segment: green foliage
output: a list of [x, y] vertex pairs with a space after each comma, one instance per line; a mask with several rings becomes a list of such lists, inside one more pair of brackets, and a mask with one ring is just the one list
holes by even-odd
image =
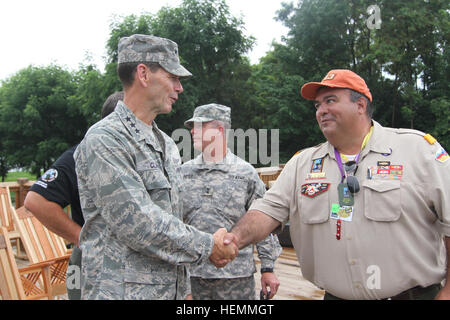
[[[11, 167], [25, 167], [37, 175], [44, 170], [68, 147], [79, 142], [88, 127], [100, 119], [100, 110], [106, 98], [115, 91], [121, 90], [121, 84], [116, 73], [119, 38], [137, 33], [154, 35], [171, 39], [178, 43], [181, 62], [194, 76], [182, 82], [184, 90], [170, 114], [157, 116], [158, 126], [170, 135], [172, 131], [183, 126], [184, 121], [191, 117], [195, 106], [215, 102], [232, 107], [232, 128], [280, 129], [280, 161], [285, 162], [298, 150], [318, 144], [324, 140], [315, 120], [315, 111], [311, 103], [300, 96], [300, 87], [307, 82], [320, 80], [331, 69], [348, 68], [358, 73], [366, 80], [374, 98], [374, 119], [387, 126], [415, 128], [434, 135], [447, 151], [450, 147], [449, 123], [450, 115], [450, 52], [449, 48], [450, 28], [450, 2], [443, 0], [307, 0], [282, 4], [276, 18], [290, 30], [280, 43], [274, 42], [271, 50], [255, 66], [244, 56], [253, 46], [255, 39], [244, 35], [244, 19], [231, 16], [226, 0], [184, 0], [179, 7], [163, 7], [156, 13], [146, 13], [115, 18], [110, 26], [110, 34], [107, 44], [108, 62], [103, 73], [89, 63], [81, 65], [77, 71], [71, 73], [55, 65], [40, 68], [29, 66], [0, 84], [0, 94], [0, 174], [3, 178]], [[371, 14], [366, 9], [373, 4], [379, 5], [382, 22], [380, 29], [370, 29], [366, 23]]]
[[117, 62], [117, 47], [120, 38], [136, 33], [151, 34], [173, 40], [178, 44], [181, 63], [194, 75], [190, 79], [183, 81], [184, 91], [170, 114], [159, 116], [157, 120], [159, 127], [169, 133], [178, 128], [182, 127], [185, 120], [191, 117], [195, 107], [200, 105], [214, 102], [224, 104], [232, 108], [233, 126], [242, 126], [245, 122], [246, 101], [249, 96], [247, 81], [251, 74], [250, 63], [243, 56], [253, 45], [254, 39], [244, 37], [243, 32], [243, 21], [232, 16], [225, 1], [207, 0], [185, 0], [178, 8], [162, 7], [156, 15], [146, 14], [139, 17], [133, 15], [114, 21], [111, 25], [112, 30], [107, 44], [109, 57], [112, 63]]
[[57, 66], [52, 65], [45, 68], [29, 67], [20, 71], [9, 79], [3, 82], [0, 88], [0, 132], [3, 138], [2, 146], [10, 166], [29, 168], [34, 174], [39, 175], [41, 169], [46, 168], [66, 149], [79, 141], [82, 136], [80, 127], [86, 127], [86, 121], [76, 105], [72, 105], [69, 98], [76, 92], [76, 87], [71, 74], [67, 71]]

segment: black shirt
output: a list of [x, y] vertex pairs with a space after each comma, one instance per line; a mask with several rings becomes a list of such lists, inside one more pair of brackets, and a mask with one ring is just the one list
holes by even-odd
[[82, 215], [77, 182], [77, 178], [75, 168], [75, 162], [73, 158], [73, 154], [77, 146], [74, 146], [64, 152], [40, 178], [34, 183], [30, 190], [39, 194], [49, 201], [57, 203], [63, 208], [70, 204], [72, 220], [82, 227], [84, 224], [84, 219]]

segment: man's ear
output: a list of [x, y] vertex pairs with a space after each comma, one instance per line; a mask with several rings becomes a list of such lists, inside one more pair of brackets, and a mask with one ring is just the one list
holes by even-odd
[[358, 106], [358, 112], [362, 114], [365, 114], [367, 110], [367, 100], [362, 97], [360, 97], [356, 102]]
[[135, 77], [141, 86], [146, 87], [148, 86], [149, 75], [150, 71], [148, 67], [144, 64], [139, 64], [136, 68], [136, 73]]

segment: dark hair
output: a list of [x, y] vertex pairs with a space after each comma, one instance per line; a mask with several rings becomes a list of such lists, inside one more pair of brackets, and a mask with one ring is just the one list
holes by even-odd
[[108, 97], [105, 101], [102, 107], [101, 112], [101, 117], [102, 119], [109, 115], [109, 114], [113, 112], [119, 100], [123, 100], [124, 98], [124, 92], [122, 91], [117, 91], [119, 92], [115, 92]]
[[157, 63], [151, 62], [125, 62], [127, 63], [122, 63], [118, 64], [117, 71], [119, 78], [121, 81], [124, 88], [128, 88], [129, 87], [133, 84], [135, 75], [136, 73], [137, 67], [139, 64], [143, 64], [147, 66], [150, 70], [153, 73], [157, 72], [160, 67], [161, 66]]
[[350, 98], [351, 102], [355, 102], [360, 98], [362, 98], [366, 100], [366, 112], [369, 118], [371, 119], [373, 114], [373, 108], [372, 104], [368, 98], [363, 94], [354, 90], [351, 89], [347, 89], [350, 90]]

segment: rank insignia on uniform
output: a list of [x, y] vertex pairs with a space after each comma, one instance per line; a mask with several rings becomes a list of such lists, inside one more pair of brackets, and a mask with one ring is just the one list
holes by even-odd
[[436, 160], [443, 163], [447, 161], [449, 159], [449, 155], [445, 149], [441, 147], [441, 148], [436, 154]]
[[42, 175], [41, 179], [46, 182], [50, 182], [54, 181], [57, 177], [58, 175], [58, 171], [55, 169], [49, 169]]
[[323, 168], [324, 160], [324, 158], [321, 158], [317, 159], [313, 159], [312, 167], [310, 172], [313, 173], [317, 173], [322, 172]]
[[301, 186], [301, 194], [302, 194], [308, 197], [312, 198], [328, 190], [330, 185], [329, 183], [308, 183], [310, 184], [305, 184]]

